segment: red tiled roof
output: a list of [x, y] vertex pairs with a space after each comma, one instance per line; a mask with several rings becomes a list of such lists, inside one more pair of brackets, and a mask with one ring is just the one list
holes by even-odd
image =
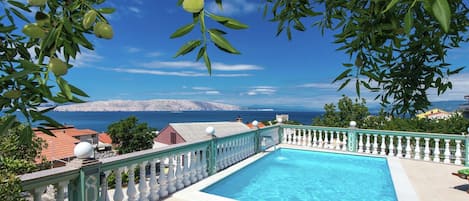
[[110, 144], [112, 144], [112, 140], [110, 136], [106, 133], [100, 133], [98, 136], [100, 142]]
[[[40, 131], [35, 131], [36, 136], [43, 139], [47, 142], [48, 146], [46, 149], [43, 149], [41, 155], [47, 157], [45, 158], [49, 161], [53, 161], [58, 159], [62, 159], [72, 157], [74, 157], [74, 153], [73, 153], [75, 145], [75, 144], [79, 142], [79, 140], [75, 139], [75, 138], [65, 134], [61, 133], [55, 133], [54, 131], [55, 137], [51, 136], [44, 133]], [[39, 157], [36, 161], [37, 162], [41, 162]]]

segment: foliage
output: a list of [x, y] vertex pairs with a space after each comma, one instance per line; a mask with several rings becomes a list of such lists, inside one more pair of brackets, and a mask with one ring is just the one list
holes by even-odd
[[138, 123], [138, 119], [134, 116], [131, 116], [127, 118], [111, 124], [108, 127], [107, 133], [109, 134], [113, 142], [113, 143], [117, 144], [117, 149], [119, 154], [123, 154], [152, 148], [153, 142], [154, 137], [156, 136], [155, 129], [151, 128], [145, 123]]
[[[0, 95], [0, 113], [13, 113], [19, 110], [29, 124], [38, 121], [44, 126], [59, 126], [60, 124], [44, 114], [52, 108], [41, 110], [38, 106], [47, 103], [55, 103], [60, 104], [72, 102], [83, 102], [78, 97], [88, 97], [86, 93], [66, 81], [63, 75], [72, 67], [71, 62], [83, 48], [93, 50], [93, 44], [84, 36], [95, 32], [90, 28], [94, 22], [103, 22], [108, 23], [103, 14], [113, 13], [114, 9], [108, 8], [95, 8], [104, 2], [104, 0], [60, 1], [55, 0], [44, 1], [28, 1], [29, 4], [12, 0], [0, 0], [4, 10], [0, 16]], [[25, 143], [31, 143], [33, 133], [31, 128], [25, 130], [21, 134], [21, 141]], [[0, 126], [0, 134], [5, 134], [12, 124], [14, 116], [10, 117], [4, 125]], [[97, 17], [84, 19], [84, 15], [89, 11], [95, 11]], [[42, 130], [47, 133], [52, 134], [44, 129]]]
[[[332, 103], [324, 105], [325, 112], [322, 116], [316, 117], [313, 121], [313, 125], [320, 126], [344, 127], [348, 127], [350, 121], [356, 121], [358, 125], [361, 125], [364, 120], [369, 116], [369, 112], [364, 99], [361, 99], [361, 103], [357, 98], [354, 103], [350, 98], [346, 97], [348, 96], [343, 95], [336, 106]], [[338, 108], [338, 111], [335, 109]]]
[[[20, 139], [20, 135], [25, 129], [29, 128], [28, 126], [21, 124], [15, 120], [6, 134], [3, 135], [0, 144], [0, 200], [21, 200], [20, 194], [21, 190], [21, 184], [19, 180], [16, 176], [18, 175], [35, 171], [41, 168], [35, 164], [36, 159], [40, 154], [43, 148], [47, 147], [46, 142], [40, 138], [35, 137], [30, 144], [21, 143]], [[0, 124], [4, 124], [8, 117], [2, 117], [0, 120]]]
[[[335, 33], [335, 43], [342, 45], [337, 49], [346, 53], [353, 62], [343, 64], [346, 69], [340, 74], [336, 78], [333, 82], [342, 81], [339, 91], [353, 80], [359, 98], [361, 86], [374, 92], [381, 92], [375, 98], [380, 100], [383, 106], [391, 106], [391, 113], [398, 115], [414, 114], [427, 108], [430, 104], [427, 94], [429, 89], [436, 89], [439, 96], [452, 87], [452, 83], [448, 80], [450, 76], [459, 73], [463, 68], [454, 67], [445, 61], [447, 50], [455, 48], [459, 48], [460, 44], [468, 41], [467, 28], [469, 21], [467, 2], [460, 0], [428, 0], [424, 1], [412, 0], [352, 0], [293, 0], [289, 1], [277, 0], [265, 0], [264, 16], [271, 14], [270, 21], [278, 23], [277, 36], [285, 32], [288, 39], [292, 39], [292, 30], [301, 31], [306, 31], [307, 27], [304, 23], [309, 23], [322, 30], [322, 33]], [[197, 61], [202, 57], [207, 58], [207, 32], [204, 21], [206, 15], [231, 29], [230, 24], [237, 22], [233, 19], [222, 17], [214, 17], [203, 8], [200, 12], [193, 14], [193, 23], [178, 29], [170, 38], [179, 37], [191, 31], [195, 23], [199, 23], [202, 31], [202, 40], [194, 40], [186, 43], [175, 56], [187, 54], [202, 45], [197, 56]], [[213, 29], [208, 31], [212, 42], [224, 52], [239, 54], [225, 39], [224, 44], [218, 43], [215, 36], [223, 36], [225, 32]], [[221, 10], [223, 0], [215, 0]], [[205, 60], [206, 64], [210, 72], [210, 60]]]

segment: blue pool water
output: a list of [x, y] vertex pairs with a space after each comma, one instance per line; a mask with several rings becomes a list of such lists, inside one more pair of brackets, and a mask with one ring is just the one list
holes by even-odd
[[278, 200], [290, 201], [288, 200], [328, 201], [332, 200], [343, 201], [397, 201], [395, 192], [386, 159], [381, 158], [329, 153], [286, 149], [279, 149], [216, 183], [202, 190], [204, 192], [243, 201]]

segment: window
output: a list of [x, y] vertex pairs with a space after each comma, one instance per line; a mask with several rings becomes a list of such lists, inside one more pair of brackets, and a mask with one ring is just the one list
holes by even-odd
[[169, 140], [171, 140], [171, 144], [176, 144], [176, 133], [174, 132], [172, 132], [170, 133], [171, 137], [170, 135], [171, 139]]

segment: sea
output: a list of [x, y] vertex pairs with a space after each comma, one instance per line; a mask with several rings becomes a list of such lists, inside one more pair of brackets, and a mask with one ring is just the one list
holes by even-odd
[[72, 125], [79, 129], [91, 129], [100, 132], [105, 132], [108, 126], [113, 123], [131, 116], [136, 116], [140, 123], [146, 123], [151, 127], [160, 130], [166, 127], [170, 123], [204, 122], [223, 121], [234, 121], [238, 118], [242, 118], [243, 123], [251, 122], [255, 120], [260, 121], [264, 121], [275, 120], [277, 114], [289, 114], [289, 120], [297, 121], [305, 125], [311, 125], [314, 118], [322, 114], [322, 112], [310, 111], [198, 111], [168, 112], [159, 111], [151, 112], [57, 112], [53, 112], [49, 112], [46, 114], [60, 123], [68, 125]]

